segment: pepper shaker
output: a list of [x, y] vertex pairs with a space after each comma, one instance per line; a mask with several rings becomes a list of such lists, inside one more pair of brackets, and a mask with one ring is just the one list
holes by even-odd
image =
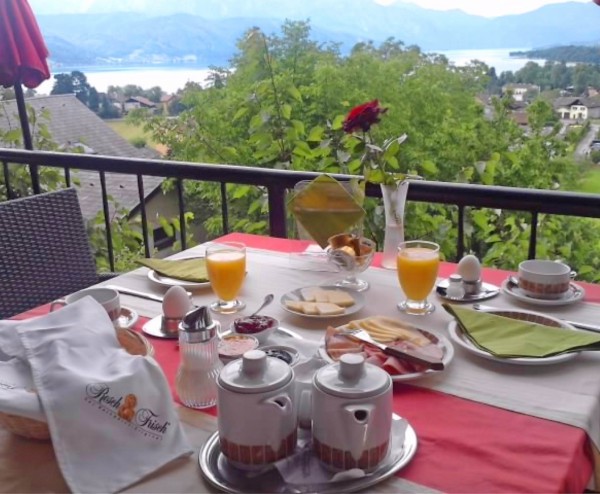
[[176, 378], [176, 389], [181, 402], [187, 407], [200, 409], [210, 407], [216, 404], [217, 398], [217, 386], [216, 381], [222, 366], [218, 353], [218, 342], [217, 331], [219, 323], [211, 319], [208, 307], [200, 306], [187, 313], [179, 325], [179, 337], [180, 363]]

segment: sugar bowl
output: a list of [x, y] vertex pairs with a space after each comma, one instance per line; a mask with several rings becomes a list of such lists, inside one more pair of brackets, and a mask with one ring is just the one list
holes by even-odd
[[294, 453], [297, 440], [297, 410], [294, 397], [295, 384], [293, 370], [288, 364], [277, 358], [268, 357], [263, 350], [249, 350], [242, 357], [227, 364], [222, 370], [217, 381], [218, 389], [218, 424], [220, 447], [222, 453], [233, 466], [246, 470], [260, 469]]
[[353, 468], [359, 468], [369, 472], [375, 468], [386, 458], [390, 445], [392, 417], [392, 380], [388, 373], [376, 366], [366, 363], [363, 355], [349, 353], [341, 356], [340, 361], [319, 369], [313, 378], [312, 403], [312, 428], [314, 453], [323, 465], [333, 470], [347, 470]]

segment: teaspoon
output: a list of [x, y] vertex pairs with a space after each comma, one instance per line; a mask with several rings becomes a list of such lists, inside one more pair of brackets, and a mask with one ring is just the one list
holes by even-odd
[[265, 298], [262, 304], [256, 311], [252, 313], [250, 317], [255, 315], [259, 313], [262, 309], [269, 305], [273, 300], [274, 299], [274, 295], [272, 294], [268, 294]]

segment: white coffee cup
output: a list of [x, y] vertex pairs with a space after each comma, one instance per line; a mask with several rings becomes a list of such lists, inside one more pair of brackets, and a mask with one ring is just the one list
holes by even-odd
[[564, 296], [568, 292], [572, 274], [570, 266], [564, 263], [548, 260], [533, 259], [524, 261], [519, 264], [518, 277], [518, 286], [528, 296], [541, 299], [558, 299]]
[[114, 325], [117, 326], [121, 310], [119, 293], [112, 288], [100, 287], [95, 288], [88, 288], [71, 294], [62, 299], [52, 302], [50, 310], [55, 310], [56, 306], [69, 305], [87, 296], [90, 296], [103, 306]]

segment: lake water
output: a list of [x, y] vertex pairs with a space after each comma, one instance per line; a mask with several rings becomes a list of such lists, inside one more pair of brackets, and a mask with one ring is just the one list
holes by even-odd
[[[85, 74], [89, 84], [100, 92], [106, 92], [109, 85], [124, 86], [131, 84], [147, 89], [158, 86], [168, 93], [173, 93], [185, 86], [186, 82], [191, 81], [203, 84], [209, 72], [207, 68], [192, 67], [188, 66], [126, 67], [118, 68], [112, 67], [67, 67], [53, 70], [53, 74], [58, 73], [68, 73], [74, 70], [79, 70]], [[509, 57], [509, 52], [527, 50], [527, 48], [509, 48], [501, 49], [465, 50], [437, 51], [447, 56], [449, 60], [459, 66], [464, 65], [473, 60], [479, 60], [496, 69], [498, 75], [504, 71], [516, 71], [523, 67], [530, 60], [513, 58]], [[54, 84], [54, 79], [52, 77], [37, 88], [38, 94], [49, 94]], [[533, 60], [542, 65], [544, 60]]]

